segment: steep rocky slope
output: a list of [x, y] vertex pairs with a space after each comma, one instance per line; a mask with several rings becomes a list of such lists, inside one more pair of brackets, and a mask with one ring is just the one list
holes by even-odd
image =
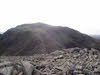
[[67, 27], [53, 26], [47, 25], [49, 24], [39, 23], [35, 23], [33, 24], [24, 24], [8, 30], [8, 31], [4, 33], [0, 39], [0, 55], [32, 55], [36, 53], [49, 53], [58, 49], [59, 50], [65, 48], [79, 47], [84, 48], [99, 48], [99, 46], [98, 42], [94, 39], [90, 37], [75, 30], [71, 29]]

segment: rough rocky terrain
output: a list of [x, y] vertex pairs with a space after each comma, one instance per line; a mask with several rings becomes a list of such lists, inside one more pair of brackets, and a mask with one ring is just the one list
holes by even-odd
[[72, 48], [60, 50], [56, 50], [56, 51], [49, 54], [36, 54], [33, 56], [1, 56], [0, 59], [0, 75], [100, 75], [100, 51], [95, 49], [93, 49], [91, 48], [90, 50], [86, 48], [81, 48], [75, 47], [77, 48]]

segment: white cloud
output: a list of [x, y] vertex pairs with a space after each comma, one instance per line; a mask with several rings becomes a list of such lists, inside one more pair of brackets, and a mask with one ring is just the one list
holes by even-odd
[[78, 30], [84, 33], [91, 34], [100, 34], [100, 0], [0, 0], [0, 31], [5, 31], [10, 28], [20, 24], [27, 23], [32, 23], [40, 21], [41, 22], [47, 23], [53, 25], [58, 25], [67, 26]]

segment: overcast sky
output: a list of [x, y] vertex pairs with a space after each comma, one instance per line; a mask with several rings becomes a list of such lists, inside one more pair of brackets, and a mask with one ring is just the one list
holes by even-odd
[[30, 23], [41, 22], [53, 25], [58, 25], [65, 26], [76, 29], [83, 33], [90, 34], [100, 34], [100, 0], [0, 0], [0, 32], [3, 32], [10, 28], [11, 28], [24, 23]]

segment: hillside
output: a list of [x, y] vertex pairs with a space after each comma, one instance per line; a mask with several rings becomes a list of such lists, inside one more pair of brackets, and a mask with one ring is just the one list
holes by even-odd
[[100, 41], [100, 35], [89, 35], [92, 37], [96, 39], [99, 39]]
[[88, 36], [77, 31], [67, 27], [53, 26], [47, 25], [49, 24], [39, 23], [36, 23], [32, 24], [24, 24], [8, 30], [8, 31], [4, 33], [0, 39], [0, 55], [32, 55], [37, 53], [41, 54], [39, 53], [48, 53], [65, 48], [79, 47], [82, 48], [95, 48], [99, 49], [100, 45], [96, 40]]
[[0, 34], [0, 38], [1, 36], [3, 34]]

